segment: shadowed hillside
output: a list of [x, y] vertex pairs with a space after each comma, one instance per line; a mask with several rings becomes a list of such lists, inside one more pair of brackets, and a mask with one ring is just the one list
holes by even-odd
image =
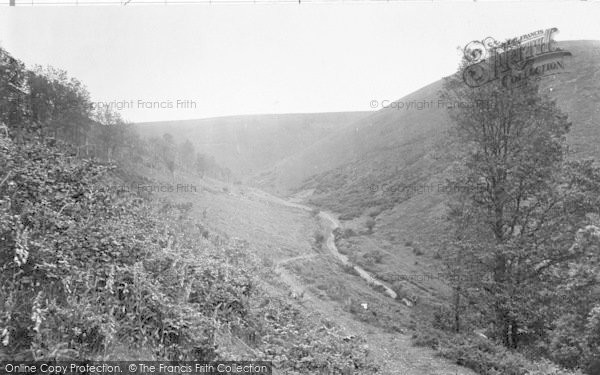
[[289, 114], [234, 116], [196, 120], [155, 122], [137, 124], [140, 134], [146, 137], [161, 136], [165, 133], [171, 133], [177, 142], [190, 140], [198, 151], [215, 157], [217, 163], [231, 169], [237, 178], [244, 178], [275, 165], [279, 161], [306, 148], [331, 134], [334, 130], [363, 118], [371, 112], [350, 112], [340, 113]]
[[[447, 137], [449, 121], [445, 105], [440, 99], [441, 79], [399, 100], [398, 108], [383, 109], [338, 131], [300, 153], [283, 160], [269, 173], [265, 173], [256, 182], [263, 187], [281, 194], [296, 190], [301, 183], [302, 189], [316, 189], [310, 201], [317, 204], [345, 214], [349, 217], [357, 216], [369, 209], [376, 210], [390, 209], [408, 198], [406, 185], [443, 182], [446, 171], [453, 161], [453, 148]], [[558, 105], [568, 114], [573, 126], [568, 138], [571, 149], [571, 158], [600, 157], [600, 149], [597, 145], [600, 137], [600, 41], [572, 41], [560, 43], [560, 47], [571, 52], [573, 56], [565, 59], [565, 73], [544, 78], [541, 83], [542, 90], [557, 100]], [[428, 201], [428, 205], [434, 205], [438, 198]]]

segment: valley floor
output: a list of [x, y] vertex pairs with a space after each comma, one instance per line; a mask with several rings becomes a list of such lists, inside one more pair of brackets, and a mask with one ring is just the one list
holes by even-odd
[[[254, 188], [238, 185], [231, 185], [212, 180], [178, 176], [179, 181], [170, 184], [187, 184], [195, 188], [187, 192], [178, 192], [165, 193], [176, 202], [193, 202], [193, 214], [207, 223], [212, 231], [248, 242], [248, 248], [258, 256], [265, 268], [264, 286], [271, 296], [279, 296], [290, 299], [297, 306], [310, 314], [318, 314], [343, 330], [348, 340], [358, 337], [365, 338], [371, 360], [379, 366], [381, 374], [430, 375], [473, 374], [471, 370], [449, 363], [429, 349], [412, 346], [408, 330], [412, 323], [411, 308], [370, 285], [350, 267], [342, 263], [326, 246], [333, 244], [332, 223], [326, 215], [294, 202], [289, 202]], [[323, 241], [315, 241], [317, 234], [321, 232]]]

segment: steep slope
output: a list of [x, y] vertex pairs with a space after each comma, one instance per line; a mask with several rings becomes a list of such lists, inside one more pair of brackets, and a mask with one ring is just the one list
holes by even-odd
[[[278, 193], [284, 193], [294, 188], [308, 177], [330, 171], [339, 166], [364, 161], [368, 164], [372, 162], [374, 167], [385, 166], [377, 159], [389, 152], [395, 153], [400, 152], [403, 145], [408, 147], [412, 144], [427, 142], [430, 138], [430, 133], [436, 130], [435, 125], [442, 119], [444, 114], [442, 110], [427, 111], [427, 115], [423, 117], [424, 110], [399, 110], [390, 108], [381, 110], [357, 122], [343, 128], [321, 141], [279, 163], [270, 173], [266, 173], [255, 180], [257, 184]], [[411, 95], [408, 100], [437, 100], [437, 92], [440, 88], [439, 83], [434, 83]], [[354, 167], [339, 175], [344, 179], [352, 178], [352, 175], [367, 177], [370, 169], [360, 170]]]
[[[294, 190], [302, 192], [305, 201], [341, 214], [342, 228], [350, 233], [340, 240], [339, 247], [349, 258], [382, 280], [392, 283], [396, 281], [403, 290], [426, 299], [436, 300], [445, 294], [444, 269], [435, 258], [438, 251], [442, 250], [450, 232], [444, 219], [446, 208], [446, 195], [442, 186], [459, 163], [457, 149], [448, 136], [450, 122], [444, 105], [438, 103], [442, 81], [437, 81], [398, 101], [405, 108], [381, 110], [362, 120], [337, 132], [300, 154], [295, 155], [278, 164], [273, 173], [263, 176], [263, 186], [284, 193]], [[556, 99], [559, 106], [568, 114], [573, 124], [568, 140], [571, 148], [570, 158], [600, 158], [600, 42], [594, 41], [561, 42], [561, 47], [571, 52], [573, 56], [565, 60], [566, 73], [544, 78], [540, 88]], [[370, 216], [375, 221], [369, 225]]]
[[[310, 316], [312, 322], [320, 325], [320, 334], [339, 338], [350, 345], [355, 344], [368, 353], [366, 360], [379, 366], [378, 372], [358, 369], [348, 372], [353, 374], [474, 375], [473, 371], [450, 362], [438, 356], [431, 349], [413, 346], [410, 335], [416, 328], [413, 309], [379, 291], [345, 266], [325, 245], [315, 243], [314, 233], [322, 233], [331, 238], [330, 218], [313, 212], [305, 207], [284, 200], [252, 187], [235, 185], [207, 178], [181, 174], [176, 174], [177, 184], [197, 186], [197, 191], [184, 194], [162, 193], [180, 204], [188, 204], [192, 207], [190, 214], [202, 220], [209, 232], [245, 244], [248, 254], [260, 258], [260, 285], [270, 293], [264, 296], [264, 300], [283, 300], [291, 302], [301, 311]], [[176, 183], [167, 176], [149, 175], [166, 184]], [[313, 347], [322, 341], [322, 336], [314, 336], [308, 346]], [[246, 345], [241, 352], [251, 359], [253, 354]], [[297, 373], [317, 373], [317, 370], [307, 371], [301, 367]], [[298, 366], [314, 360], [308, 356]], [[282, 340], [280, 346], [285, 347], [292, 343]], [[327, 349], [342, 353], [337, 346]], [[275, 370], [274, 374], [291, 373]], [[292, 332], [294, 338], [301, 332]]]
[[352, 123], [368, 115], [371, 112], [348, 112], [345, 113], [285, 114], [236, 116], [195, 120], [140, 123], [137, 126], [141, 135], [146, 137], [159, 136], [165, 133], [171, 133], [177, 142], [189, 139], [198, 151], [215, 157], [217, 163], [230, 169], [240, 178], [244, 178], [264, 169], [270, 168], [283, 159], [326, 137], [339, 127]]
[[[299, 187], [316, 189], [312, 201], [336, 211], [354, 216], [363, 212], [365, 208], [378, 206], [388, 208], [405, 199], [407, 193], [403, 186], [440, 179], [452, 160], [453, 148], [445, 134], [448, 129], [449, 121], [444, 103], [440, 102], [439, 92], [442, 87], [441, 79], [397, 101], [394, 108], [383, 109], [338, 131], [303, 151], [284, 160], [256, 181], [259, 185], [278, 193], [286, 193]], [[542, 89], [557, 100], [558, 105], [568, 114], [573, 124], [568, 140], [571, 146], [571, 157], [600, 157], [600, 148], [596, 146], [600, 137], [600, 41], [572, 41], [559, 43], [561, 47], [574, 55], [565, 60], [566, 73], [544, 78], [541, 83]], [[399, 191], [382, 192], [382, 185], [389, 190], [389, 185], [394, 185]]]

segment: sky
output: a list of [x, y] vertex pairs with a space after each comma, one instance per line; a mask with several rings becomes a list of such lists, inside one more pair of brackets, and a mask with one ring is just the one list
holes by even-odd
[[223, 4], [165, 5], [140, 5], [134, 0], [128, 6], [1, 6], [0, 11], [0, 45], [29, 66], [50, 65], [65, 70], [85, 84], [97, 106], [112, 104], [127, 119], [134, 122], [189, 119], [245, 114], [364, 111], [380, 109], [372, 103], [396, 100], [455, 71], [461, 57], [458, 47], [491, 36], [499, 40], [553, 27], [560, 29], [555, 40], [600, 40], [600, 1], [518, 1], [506, 2], [426, 1], [349, 3]]

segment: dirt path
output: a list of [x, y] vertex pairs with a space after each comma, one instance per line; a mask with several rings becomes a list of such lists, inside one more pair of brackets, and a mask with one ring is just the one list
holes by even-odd
[[[290, 301], [308, 313], [325, 317], [339, 327], [344, 335], [360, 337], [366, 340], [370, 360], [380, 367], [379, 375], [476, 375], [471, 371], [436, 356], [433, 350], [412, 346], [410, 336], [397, 332], [392, 332], [368, 322], [359, 320], [341, 301], [330, 298], [308, 284], [304, 274], [296, 272], [296, 262], [312, 263], [311, 267], [335, 265], [338, 253], [333, 232], [340, 225], [334, 214], [321, 212], [319, 218], [327, 229], [327, 252], [318, 252], [311, 248], [312, 239], [308, 238], [316, 226], [311, 217], [313, 209], [296, 202], [290, 202], [270, 195], [260, 190], [247, 187], [240, 188], [214, 181], [192, 181], [204, 188], [197, 194], [176, 196], [180, 200], [201, 202], [196, 214], [205, 216], [203, 220], [211, 223], [211, 228], [232, 235], [240, 236], [249, 242], [254, 252], [267, 256], [276, 255], [278, 259], [273, 265], [275, 283], [266, 285], [276, 296], [291, 292]], [[408, 308], [365, 286], [364, 280], [343, 274], [340, 267], [326, 267], [331, 273], [328, 281], [341, 281], [343, 287], [369, 293], [376, 298], [370, 302], [393, 305], [401, 309]]]
[[[296, 256], [279, 261], [275, 265], [275, 271], [281, 279], [290, 289], [300, 305], [309, 312], [316, 312], [333, 319], [336, 323], [347, 336], [359, 336], [366, 339], [371, 360], [381, 367], [379, 374], [388, 375], [476, 375], [472, 371], [463, 367], [450, 363], [436, 355], [431, 349], [412, 346], [410, 337], [404, 334], [387, 332], [383, 329], [358, 320], [338, 303], [330, 300], [325, 300], [314, 294], [303, 283], [301, 279], [286, 269], [284, 265], [300, 260], [314, 258], [319, 254], [311, 253]], [[334, 214], [321, 211], [318, 215], [328, 229], [326, 245], [330, 253], [344, 264], [352, 265], [359, 275], [368, 282], [384, 286], [386, 296], [396, 298], [396, 293], [384, 284], [373, 277], [361, 268], [350, 263], [345, 255], [340, 254], [336, 246], [333, 231], [341, 225]], [[295, 202], [290, 202], [270, 195], [257, 189], [251, 189], [259, 198], [267, 201], [271, 204], [277, 204], [310, 212], [314, 211], [309, 207]]]
[[[320, 211], [319, 216], [322, 220], [327, 228], [327, 233], [326, 246], [330, 253], [344, 265], [352, 267], [357, 273], [361, 277], [369, 284], [383, 288], [384, 294], [394, 299], [398, 298], [396, 292], [387, 285], [374, 277], [368, 272], [359, 266], [354, 264], [349, 261], [348, 257], [340, 253], [335, 244], [335, 239], [334, 230], [340, 227], [340, 224], [334, 214], [324, 211]], [[294, 202], [285, 200], [271, 195], [263, 191], [256, 189], [252, 189], [252, 192], [262, 198], [272, 202], [278, 203], [285, 206], [310, 212], [314, 210], [307, 206]]]
[[298, 260], [314, 258], [317, 254], [315, 253], [311, 254], [305, 254], [282, 260], [277, 263], [278, 266], [281, 266], [285, 264], [293, 262]]
[[[283, 267], [285, 265], [300, 260], [308, 259], [316, 257], [316, 252], [311, 254], [305, 254], [286, 259], [276, 262], [274, 268], [275, 272], [285, 283], [291, 289], [293, 298], [298, 298], [302, 300], [307, 292], [305, 287], [299, 280]], [[305, 298], [310, 298], [308, 294]]]

